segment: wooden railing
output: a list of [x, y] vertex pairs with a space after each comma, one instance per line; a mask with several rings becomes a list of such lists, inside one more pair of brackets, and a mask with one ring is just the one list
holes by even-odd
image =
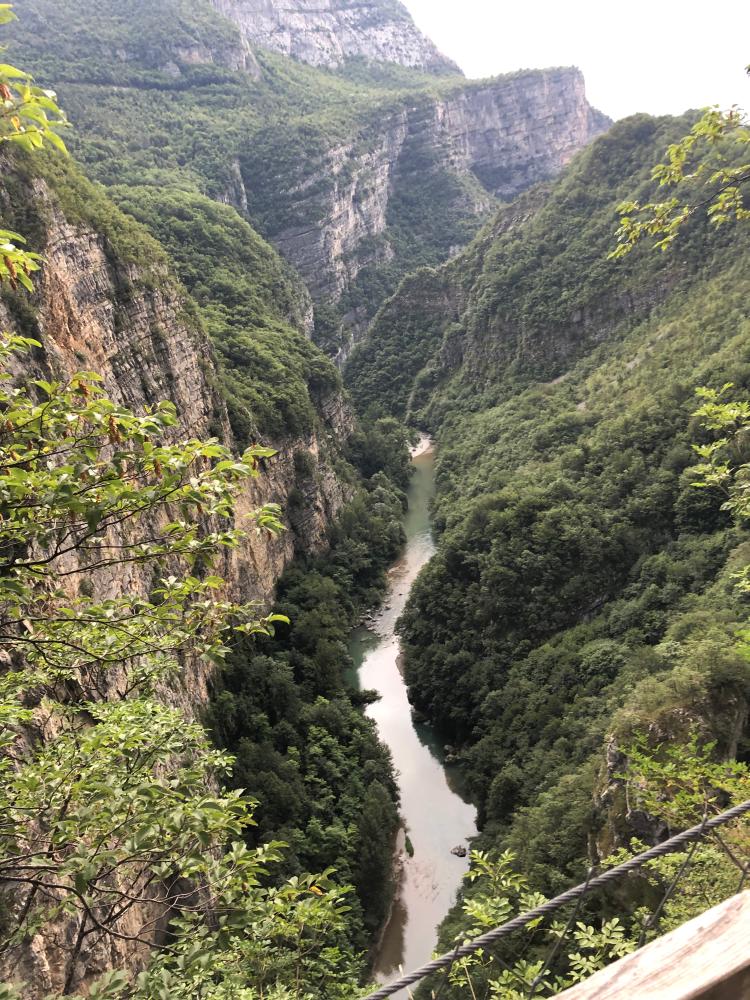
[[746, 890], [605, 969], [584, 982], [558, 995], [558, 1000], [699, 1000], [750, 1000], [750, 892]]
[[[691, 1000], [698, 997], [707, 1000], [750, 1000], [750, 895], [749, 891], [736, 896], [569, 991], [557, 995], [568, 1000]], [[497, 944], [502, 939], [574, 903], [576, 908], [570, 922], [575, 919], [581, 899], [595, 890], [612, 884], [657, 859], [673, 853], [716, 833], [720, 827], [750, 815], [749, 799], [712, 818], [705, 816], [701, 823], [599, 874], [590, 871], [586, 882], [574, 887], [468, 942], [460, 943], [453, 951], [440, 956], [372, 992], [365, 1000], [385, 1000], [439, 972], [444, 973], [458, 961]], [[738, 861], [722, 841], [722, 847], [742, 873], [741, 887], [750, 876], [750, 866]], [[689, 852], [680, 870], [681, 875], [692, 857]], [[663, 907], [676, 883], [676, 879], [662, 902]], [[558, 941], [550, 958], [554, 957], [559, 945]], [[545, 967], [538, 978], [543, 978]]]

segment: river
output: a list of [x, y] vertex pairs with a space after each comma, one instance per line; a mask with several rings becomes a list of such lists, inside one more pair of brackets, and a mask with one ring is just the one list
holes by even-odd
[[457, 769], [445, 765], [442, 747], [430, 727], [414, 723], [400, 666], [400, 645], [394, 629], [416, 577], [435, 551], [428, 506], [435, 490], [434, 452], [426, 439], [413, 455], [414, 473], [408, 494], [409, 509], [404, 521], [408, 541], [402, 558], [391, 568], [388, 594], [382, 608], [369, 628], [355, 630], [350, 644], [359, 688], [377, 690], [381, 699], [368, 708], [368, 713], [376, 722], [381, 739], [390, 747], [401, 791], [401, 813], [413, 850], [412, 858], [406, 853], [404, 831], [399, 836], [402, 869], [398, 895], [376, 956], [374, 970], [378, 982], [386, 983], [398, 977], [400, 967], [407, 972], [429, 960], [437, 942], [437, 927], [452, 906], [469, 862], [450, 853], [455, 846], [468, 847], [468, 839], [476, 834], [476, 810], [460, 795]]

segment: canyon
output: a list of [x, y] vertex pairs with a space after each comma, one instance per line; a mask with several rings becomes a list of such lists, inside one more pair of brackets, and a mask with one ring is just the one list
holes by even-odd
[[[459, 251], [497, 204], [560, 171], [609, 121], [589, 106], [581, 73], [573, 69], [530, 71], [491, 81], [469, 82], [417, 30], [400, 4], [260, 5], [223, 0], [188, 5], [171, 0], [128, 21], [116, 7], [18, 2], [17, 61], [28, 60], [39, 79], [53, 78], [78, 128], [72, 145], [92, 177], [112, 181], [112, 198], [139, 219], [139, 228], [73, 168], [34, 171], [6, 157], [0, 199], [10, 222], [29, 236], [46, 261], [29, 304], [11, 296], [2, 307], [3, 326], [21, 326], [43, 344], [23, 375], [63, 380], [79, 369], [97, 371], [114, 400], [138, 412], [164, 398], [176, 404], [178, 420], [171, 439], [216, 437], [235, 450], [258, 433], [278, 453], [237, 498], [236, 524], [264, 503], [278, 503], [286, 512], [287, 531], [271, 541], [252, 532], [218, 564], [228, 599], [254, 600], [268, 608], [286, 569], [327, 550], [333, 525], [360, 489], [343, 458], [358, 424], [342, 387], [309, 346], [295, 393], [308, 416], [295, 431], [269, 393], [270, 410], [256, 410], [251, 384], [268, 370], [245, 341], [235, 342], [226, 280], [206, 290], [208, 273], [232, 272], [263, 289], [259, 298], [235, 300], [267, 344], [283, 354], [285, 338], [314, 336], [340, 364], [403, 274], [423, 259], [436, 264]], [[74, 928], [60, 918], [29, 941], [13, 971], [40, 997], [61, 986]], [[207, 663], [189, 657], [161, 697], [195, 719], [210, 707], [215, 677]], [[109, 968], [143, 965], [144, 946], [115, 938], [81, 953], [83, 983]], [[133, 564], [124, 571], [97, 570], [89, 583], [100, 600], [148, 591], [151, 577]], [[419, 72], [410, 80], [371, 85], [309, 74], [361, 65], [362, 60]], [[207, 131], [221, 158], [196, 156], [187, 102], [215, 102], [220, 101]], [[158, 172], [166, 160], [171, 171], [162, 201], [141, 184], [148, 160]], [[141, 166], [131, 168], [124, 134], [134, 113], [139, 124]], [[245, 123], [223, 150], [222, 123], [230, 120], [239, 91]], [[312, 83], [314, 117], [289, 111]], [[135, 907], [122, 929], [131, 931], [148, 916]], [[355, 114], [340, 109], [342, 86], [354, 97]], [[333, 309], [333, 334], [321, 335], [321, 315]], [[246, 248], [240, 259], [210, 231]], [[187, 266], [197, 252], [203, 253], [202, 270]], [[194, 227], [173, 235], [177, 220]], [[260, 118], [253, 109], [256, 98], [266, 105]], [[114, 155], [102, 155], [102, 143], [112, 143]], [[279, 88], [280, 71], [291, 81]], [[258, 226], [270, 247], [249, 226]], [[182, 205], [179, 191], [189, 177]]]
[[[10, 371], [16, 384], [66, 380], [79, 369], [97, 372], [112, 400], [138, 413], [169, 399], [178, 413], [168, 441], [214, 438], [236, 456], [255, 443], [268, 449], [236, 497], [230, 525], [248, 530], [215, 561], [224, 597], [280, 611], [274, 639], [241, 636], [216, 664], [186, 651], [157, 697], [207, 729], [214, 748], [234, 758], [228, 788], [257, 802], [255, 819], [231, 850], [284, 843], [274, 874], [239, 888], [262, 910], [278, 890], [301, 892], [302, 940], [342, 884], [353, 887], [315, 958], [345, 970], [330, 996], [350, 996], [373, 970], [383, 979], [463, 935], [479, 887], [472, 884], [454, 907], [468, 848], [512, 853], [534, 892], [552, 895], [636, 834], [658, 841], [669, 825], [628, 800], [644, 787], [629, 775], [637, 739], [691, 748], [694, 737], [740, 767], [749, 759], [747, 658], [736, 642], [744, 618], [735, 579], [748, 561], [746, 538], [713, 489], [695, 489], [694, 443], [711, 439], [696, 412], [695, 386], [748, 388], [747, 238], [691, 216], [676, 253], [610, 259], [619, 203], [656, 196], [651, 167], [696, 121], [638, 115], [615, 125], [590, 105], [576, 67], [525, 70], [485, 80], [469, 80], [423, 36], [398, 0], [17, 0], [9, 57], [57, 90], [76, 127], [64, 133], [74, 157], [3, 150], [0, 156], [2, 226], [24, 235], [43, 263], [28, 296], [10, 280], [0, 296], [0, 326], [39, 341]], [[5, 979], [26, 982], [24, 1000], [89, 990], [102, 972], [145, 970], [151, 950], [134, 932], [152, 918], [147, 906], [133, 905], [116, 935], [90, 938], [61, 910], [0, 959]], [[235, 896], [227, 910], [200, 902], [200, 932], [267, 996], [288, 983], [264, 980], [266, 937], [248, 960], [254, 932], [224, 935], [224, 917], [245, 912]], [[73, 555], [63, 597], [105, 600], [155, 593], [155, 568], [138, 563], [92, 570], [80, 585]], [[18, 731], [18, 769], [62, 732], [42, 719], [36, 692], [24, 693], [33, 710]], [[284, 530], [272, 538], [255, 530], [251, 514], [263, 504], [279, 504]], [[60, 698], [94, 730], [97, 715], [71, 678]], [[0, 923], [43, 905], [3, 892]], [[418, 434], [434, 437], [436, 450], [408, 461]], [[270, 921], [277, 957], [294, 935]], [[184, 916], [172, 898], [158, 933]], [[121, 698], [115, 666], [102, 704]], [[128, 529], [113, 528], [103, 542], [119, 546]], [[637, 886], [622, 907], [643, 903]], [[200, 508], [198, 532], [212, 527]]]

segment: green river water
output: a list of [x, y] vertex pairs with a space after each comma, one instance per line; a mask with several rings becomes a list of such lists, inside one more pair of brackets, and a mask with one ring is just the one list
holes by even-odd
[[436, 928], [451, 907], [469, 862], [450, 853], [455, 846], [468, 847], [467, 839], [476, 834], [476, 809], [461, 796], [456, 770], [445, 765], [442, 747], [430, 727], [414, 723], [400, 667], [400, 645], [394, 629], [418, 573], [435, 552], [428, 507], [435, 490], [434, 453], [428, 448], [414, 458], [415, 471], [409, 491], [409, 510], [404, 522], [408, 541], [403, 557], [391, 568], [389, 590], [383, 607], [370, 627], [354, 631], [350, 646], [360, 688], [378, 690], [381, 699], [367, 710], [377, 723], [380, 737], [391, 749], [401, 792], [401, 814], [414, 850], [413, 858], [406, 855], [403, 830], [399, 838], [401, 875], [398, 895], [376, 956], [374, 971], [378, 981], [386, 983], [397, 977], [401, 966], [406, 972], [429, 960], [437, 941]]

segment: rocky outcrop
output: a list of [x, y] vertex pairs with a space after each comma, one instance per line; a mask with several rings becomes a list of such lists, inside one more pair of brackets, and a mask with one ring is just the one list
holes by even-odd
[[472, 172], [485, 189], [503, 200], [509, 200], [533, 184], [553, 177], [570, 161], [575, 153], [610, 126], [610, 120], [588, 104], [583, 74], [575, 67], [517, 73], [483, 83], [471, 83], [435, 105], [433, 120], [426, 123], [437, 152], [442, 150], [449, 165], [460, 172]]
[[439, 52], [434, 44], [419, 31], [405, 7], [396, 0], [211, 0], [214, 6], [228, 19], [237, 25], [248, 42], [315, 66], [339, 68], [352, 58], [395, 63], [412, 68], [441, 73], [460, 73], [459, 68]]
[[[174, 439], [217, 437], [233, 445], [225, 405], [216, 388], [217, 378], [210, 344], [187, 308], [181, 291], [165, 265], [151, 265], [147, 276], [141, 266], [119, 261], [105, 234], [66, 219], [45, 180], [34, 180], [26, 212], [45, 219], [45, 243], [40, 247], [45, 259], [34, 297], [36, 334], [43, 343], [44, 357], [39, 368], [58, 377], [80, 370], [97, 371], [111, 397], [137, 412], [165, 398], [176, 404], [179, 420]], [[303, 530], [297, 535], [290, 531], [272, 541], [249, 532], [241, 547], [233, 552], [223, 570], [233, 597], [270, 602], [276, 582], [297, 551], [319, 551], [326, 543], [326, 531], [345, 499], [345, 492], [327, 463], [338, 443], [351, 432], [353, 418], [341, 395], [335, 392], [317, 401], [321, 429], [307, 437], [268, 442], [280, 451], [257, 480], [250, 481], [240, 497], [237, 513], [239, 523], [249, 511], [271, 501], [284, 506], [296, 483], [294, 453], [303, 447], [318, 462], [317, 489], [302, 513]], [[137, 567], [128, 571], [118, 570], [97, 580], [97, 589], [110, 594], [142, 590]], [[0, 327], [17, 328], [17, 320], [0, 302]], [[186, 703], [195, 707], [206, 701], [203, 687], [189, 691]]]
[[[498, 198], [511, 199], [534, 183], [554, 177], [585, 144], [608, 127], [609, 121], [588, 105], [583, 77], [578, 70], [572, 68], [526, 72], [482, 83], [462, 84], [439, 98], [417, 94], [409, 103], [388, 110], [374, 127], [314, 159], [299, 164], [295, 175], [276, 177], [275, 201], [285, 206], [284, 226], [265, 232], [283, 255], [297, 268], [318, 300], [340, 301], [366, 266], [387, 263], [404, 250], [403, 204], [412, 200], [423, 186], [440, 177], [449, 178], [450, 203], [438, 206], [441, 214], [481, 219]], [[251, 190], [257, 173], [251, 157], [245, 161], [245, 181], [251, 214], [260, 194]], [[373, 317], [352, 317], [355, 328]], [[414, 233], [415, 251], [421, 238]]]
[[[214, 65], [244, 72], [256, 79], [260, 77], [261, 70], [250, 47], [244, 39], [239, 38], [221, 46], [210, 47], [198, 40], [185, 46], [176, 46], [170, 51], [161, 50], [160, 55], [154, 57], [154, 68], [167, 76], [178, 78], [183, 77], [186, 67], [195, 66], [209, 66]], [[118, 49], [113, 52], [114, 56], [121, 61], [128, 62], [131, 58], [127, 50]]]

